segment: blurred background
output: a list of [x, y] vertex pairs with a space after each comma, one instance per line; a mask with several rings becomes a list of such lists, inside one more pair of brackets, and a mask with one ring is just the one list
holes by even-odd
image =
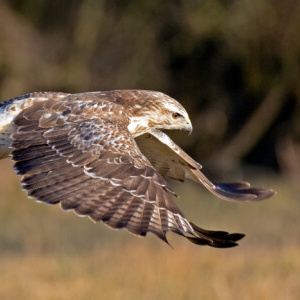
[[15, 176], [9, 159], [0, 161], [0, 299], [11, 299], [172, 299], [300, 299], [299, 177], [300, 173], [300, 1], [290, 0], [174, 0], [170, 1], [146, 0], [68, 0], [0, 0], [0, 101], [33, 91], [48, 91], [79, 92], [116, 89], [146, 89], [164, 92], [181, 102], [189, 113], [194, 126], [194, 133], [188, 138], [185, 133], [170, 133], [173, 139], [203, 165], [207, 175], [216, 180], [243, 180], [276, 189], [276, 197], [257, 204], [239, 204], [220, 201], [193, 183], [173, 184], [180, 197], [177, 202], [188, 217], [201, 227], [243, 232], [248, 234], [239, 247], [227, 250], [198, 247], [169, 233], [173, 250], [151, 235], [144, 239], [139, 239], [123, 231], [113, 231], [100, 224], [96, 225], [87, 219], [63, 212], [57, 207], [38, 205], [20, 190], [19, 178]]

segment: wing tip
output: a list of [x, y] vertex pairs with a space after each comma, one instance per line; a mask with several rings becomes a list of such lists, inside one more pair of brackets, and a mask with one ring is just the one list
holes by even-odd
[[246, 182], [235, 182], [233, 183], [214, 183], [215, 188], [214, 189], [215, 193], [220, 197], [226, 200], [236, 201], [249, 202], [255, 202], [267, 199], [277, 194], [273, 189], [267, 188], [259, 188], [251, 187], [250, 183]]
[[191, 236], [186, 236], [187, 239], [192, 242], [198, 245], [206, 245], [217, 248], [229, 248], [234, 247], [239, 245], [237, 242], [246, 236], [244, 235], [246, 234], [238, 233], [231, 233], [231, 234], [225, 231], [213, 231], [205, 230], [190, 222], [190, 224], [195, 232], [195, 236], [189, 237]]

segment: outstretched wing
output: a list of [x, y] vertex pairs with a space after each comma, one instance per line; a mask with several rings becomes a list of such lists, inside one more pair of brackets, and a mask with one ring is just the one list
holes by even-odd
[[265, 188], [252, 188], [249, 183], [245, 182], [225, 183], [212, 183], [201, 171], [202, 166], [195, 161], [178, 146], [163, 132], [156, 129], [151, 131], [151, 134], [145, 134], [137, 138], [137, 143], [142, 152], [149, 160], [156, 169], [164, 176], [182, 181], [187, 178], [202, 184], [215, 195], [223, 199], [231, 201], [259, 201], [271, 197], [275, 193], [273, 190]]
[[[66, 210], [72, 210], [81, 215], [86, 215], [95, 221], [101, 221], [113, 228], [124, 228], [137, 235], [144, 236], [149, 231], [166, 241], [166, 232], [170, 230], [187, 238], [195, 243], [217, 247], [228, 247], [237, 245], [236, 241], [242, 238], [243, 234], [230, 234], [220, 231], [206, 231], [187, 221], [187, 220], [172, 199], [173, 193], [164, 179], [153, 167], [146, 157], [142, 155], [128, 129], [126, 116], [119, 114], [120, 107], [114, 107], [118, 112], [115, 117], [112, 113], [114, 104], [96, 101], [71, 101], [67, 98], [58, 103], [50, 100], [38, 103], [20, 113], [14, 122], [18, 129], [13, 135], [12, 152], [15, 168], [22, 177], [22, 185], [29, 195], [37, 200], [50, 204], [60, 203], [61, 207]], [[111, 105], [108, 110], [105, 105]]]

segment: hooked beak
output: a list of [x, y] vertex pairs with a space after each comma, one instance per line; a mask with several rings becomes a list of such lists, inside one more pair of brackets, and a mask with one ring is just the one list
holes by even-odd
[[189, 122], [184, 126], [184, 130], [185, 130], [189, 132], [189, 135], [191, 135], [193, 128], [191, 122]]

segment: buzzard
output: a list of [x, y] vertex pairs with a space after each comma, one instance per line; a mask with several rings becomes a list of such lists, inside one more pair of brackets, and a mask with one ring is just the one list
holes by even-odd
[[150, 231], [167, 243], [166, 234], [170, 230], [196, 244], [222, 248], [235, 246], [244, 235], [239, 233], [228, 233], [224, 231], [213, 231], [205, 230], [188, 221], [173, 200], [176, 195], [164, 177], [168, 177], [177, 180], [190, 179], [202, 184], [215, 195], [226, 200], [241, 201], [258, 201], [268, 198], [274, 194], [272, 190], [264, 188], [251, 188], [249, 184], [244, 182], [232, 183], [212, 183], [201, 171], [201, 165], [195, 161], [170, 139], [161, 129], [178, 129], [192, 131], [192, 125], [186, 110], [175, 100], [160, 92], [140, 90], [117, 90], [111, 91], [70, 94], [55, 92], [35, 92], [7, 100], [0, 104], [0, 157], [12, 156], [17, 174], [22, 176], [21, 182], [28, 195], [38, 201], [50, 204], [60, 203], [63, 210], [72, 210], [79, 215], [87, 216], [95, 222], [100, 221], [115, 229], [124, 228], [136, 235], [144, 236]]

